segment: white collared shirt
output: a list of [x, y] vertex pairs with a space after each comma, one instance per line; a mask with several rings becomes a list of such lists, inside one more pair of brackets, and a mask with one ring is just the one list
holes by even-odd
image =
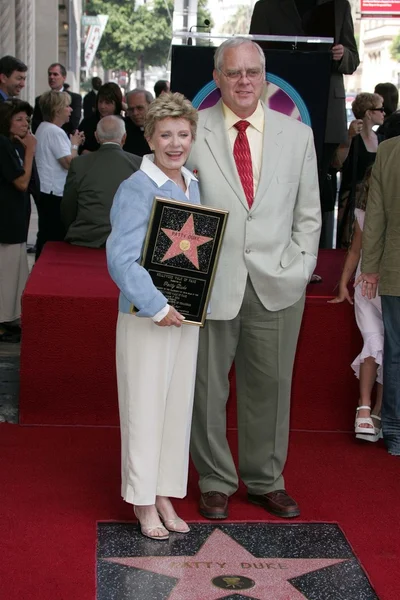
[[[159, 188], [168, 181], [172, 181], [159, 167], [154, 164], [154, 154], [143, 155], [143, 159], [140, 168], [148, 177], [154, 181]], [[186, 168], [182, 166], [181, 170], [186, 186], [185, 196], [189, 199], [189, 189], [190, 181], [194, 180], [197, 181], [196, 177]], [[168, 304], [151, 318], [156, 323], [161, 321], [168, 313], [170, 308], [170, 304]]]
[[[148, 175], [156, 184], [159, 188], [163, 185], [168, 181], [172, 181], [159, 167], [154, 164], [154, 154], [148, 154], [143, 156], [143, 159], [141, 164], [140, 169]], [[197, 181], [196, 177], [186, 168], [182, 166], [181, 172], [185, 182], [186, 188], [185, 194], [189, 200], [189, 186], [191, 180]]]

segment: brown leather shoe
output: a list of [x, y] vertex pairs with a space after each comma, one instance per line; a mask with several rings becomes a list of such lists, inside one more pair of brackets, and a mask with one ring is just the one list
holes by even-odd
[[200, 514], [209, 519], [226, 519], [228, 516], [228, 496], [223, 493], [215, 491], [209, 491], [201, 494], [199, 506], [199, 510]]
[[248, 500], [252, 503], [261, 506], [274, 515], [283, 518], [292, 518], [300, 515], [300, 511], [299, 507], [293, 498], [290, 497], [285, 490], [277, 490], [266, 494], [260, 495], [248, 494]]

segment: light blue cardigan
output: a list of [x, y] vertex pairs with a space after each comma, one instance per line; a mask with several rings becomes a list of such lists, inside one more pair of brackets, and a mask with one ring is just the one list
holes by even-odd
[[200, 204], [200, 198], [198, 182], [192, 178], [189, 184], [189, 200], [182, 189], [171, 180], [167, 180], [160, 188], [144, 171], [139, 170], [122, 183], [118, 189], [114, 199], [110, 215], [112, 230], [106, 245], [108, 269], [111, 277], [120, 290], [119, 303], [119, 312], [129, 313], [132, 304], [139, 309], [136, 315], [140, 317], [154, 317], [168, 302], [164, 295], [156, 289], [149, 274], [140, 264], [143, 247], [154, 198], [156, 196], [194, 204]]

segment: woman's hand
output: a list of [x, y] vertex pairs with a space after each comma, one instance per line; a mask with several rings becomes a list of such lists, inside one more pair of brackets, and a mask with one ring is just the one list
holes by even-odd
[[166, 327], [171, 326], [180, 327], [185, 319], [185, 317], [181, 314], [173, 307], [171, 306], [166, 316], [160, 321], [155, 323], [157, 325], [162, 327]]
[[79, 131], [77, 130], [72, 134], [70, 134], [70, 136], [71, 144], [79, 146], [83, 144], [85, 140], [85, 135], [83, 131]]
[[351, 122], [349, 126], [348, 133], [349, 138], [353, 139], [356, 135], [360, 134], [363, 128], [363, 120], [361, 119], [356, 119]]
[[31, 151], [33, 153], [35, 152], [37, 141], [35, 136], [29, 131], [28, 131], [24, 138], [20, 138], [19, 136], [14, 136], [14, 139], [18, 141], [24, 146], [25, 150]]
[[347, 286], [345, 286], [339, 288], [339, 292], [337, 296], [333, 299], [327, 302], [330, 303], [340, 303], [346, 300], [350, 303], [349, 304], [353, 305], [353, 299], [352, 299], [348, 290]]

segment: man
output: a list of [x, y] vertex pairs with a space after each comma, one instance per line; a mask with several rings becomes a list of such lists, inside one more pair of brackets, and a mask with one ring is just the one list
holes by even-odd
[[[351, 14], [351, 8], [348, 0], [334, 0], [334, 44], [331, 51], [332, 56], [330, 84], [324, 147], [320, 167], [321, 204], [323, 216], [323, 222], [321, 240], [321, 247], [331, 248], [333, 236], [334, 208], [336, 197], [335, 177], [333, 173], [328, 177], [330, 166], [337, 146], [347, 140], [347, 123], [343, 74], [352, 74], [357, 68], [359, 64], [359, 59]], [[259, 0], [255, 5], [251, 21], [250, 34], [299, 36], [306, 35], [307, 24], [312, 17], [312, 11], [325, 4], [332, 4], [332, 0]]]
[[378, 83], [374, 89], [374, 93], [379, 94], [382, 98], [385, 111], [385, 116], [383, 124], [376, 129], [376, 134], [382, 138], [380, 139], [389, 139], [392, 135], [387, 136], [388, 129], [391, 130], [393, 121], [396, 124], [399, 114], [397, 110], [399, 99], [399, 95], [398, 88], [393, 84], [389, 82], [384, 83]]
[[98, 151], [80, 156], [73, 160], [68, 173], [61, 205], [61, 216], [67, 231], [65, 241], [75, 245], [97, 248], [103, 248], [111, 230], [109, 214], [114, 196], [121, 182], [139, 169], [141, 163], [141, 159], [121, 150], [126, 138], [124, 122], [119, 116], [107, 116], [99, 121], [95, 134], [100, 146]]
[[83, 114], [84, 118], [88, 118], [93, 115], [95, 111], [97, 94], [102, 84], [102, 81], [100, 77], [93, 77], [91, 81], [92, 90], [86, 94], [83, 100]]
[[148, 108], [153, 99], [152, 94], [144, 89], [136, 88], [126, 94], [126, 99], [127, 107], [125, 121], [127, 137], [124, 147], [124, 150], [138, 156], [143, 156], [152, 152], [144, 136], [144, 123]]
[[20, 92], [25, 86], [28, 67], [21, 61], [12, 56], [8, 55], [0, 58], [0, 103], [10, 98], [19, 96]]
[[296, 502], [286, 493], [282, 474], [287, 454], [292, 369], [305, 298], [305, 289], [315, 266], [320, 230], [320, 211], [317, 168], [312, 131], [308, 126], [268, 109], [260, 100], [265, 83], [265, 58], [260, 46], [239, 36], [226, 41], [216, 50], [213, 76], [222, 98], [215, 106], [200, 112], [196, 142], [190, 157], [190, 168], [198, 171], [203, 204], [230, 211], [210, 303], [210, 312], [205, 327], [201, 330], [192, 432], [191, 453], [200, 477], [200, 513], [207, 518], [226, 518], [228, 514], [228, 497], [238, 489], [238, 479], [226, 436], [225, 407], [229, 391], [228, 375], [233, 361], [236, 367], [239, 441], [239, 473], [248, 490], [248, 500], [281, 517], [295, 517], [300, 513]]
[[380, 144], [372, 172], [363, 232], [361, 273], [354, 285], [362, 284], [362, 293], [370, 298], [375, 297], [379, 282], [379, 293], [381, 297], [384, 328], [383, 393], [382, 414], [382, 425], [383, 437], [390, 454], [400, 456], [400, 285], [400, 172], [398, 167], [400, 159], [400, 140], [396, 137]]
[[[74, 93], [64, 89], [64, 84], [67, 73], [65, 67], [59, 63], [52, 63], [48, 69], [48, 82], [51, 90], [60, 92], [65, 91], [70, 95], [72, 112], [69, 122], [63, 125], [63, 129], [68, 135], [74, 133], [78, 126], [81, 119], [82, 105], [82, 99], [80, 94]], [[43, 119], [39, 103], [40, 96], [36, 96], [32, 122], [32, 130], [34, 134]]]
[[169, 81], [165, 80], [159, 80], [155, 83], [154, 87], [154, 91], [155, 95], [156, 98], [160, 96], [163, 93], [168, 93], [170, 90], [170, 85]]

